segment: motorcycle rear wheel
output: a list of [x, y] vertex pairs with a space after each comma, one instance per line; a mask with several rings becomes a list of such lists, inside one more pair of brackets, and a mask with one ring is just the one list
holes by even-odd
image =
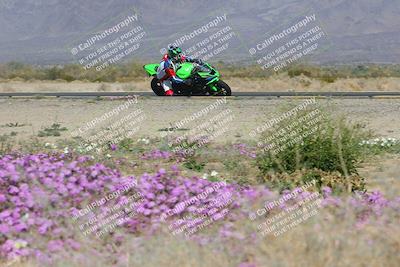
[[153, 78], [151, 82], [151, 87], [154, 93], [158, 96], [164, 96], [165, 94], [164, 90], [161, 84], [157, 78]]

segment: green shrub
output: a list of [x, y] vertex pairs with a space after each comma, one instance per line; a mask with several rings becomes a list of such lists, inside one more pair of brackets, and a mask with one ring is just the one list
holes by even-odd
[[323, 75], [325, 76], [320, 77], [320, 80], [327, 83], [334, 83], [336, 80], [336, 78], [332, 76], [328, 75]]
[[66, 127], [62, 127], [60, 126], [62, 125], [55, 123], [48, 127], [44, 128], [43, 130], [39, 131], [38, 136], [39, 137], [59, 136], [60, 136], [62, 131], [67, 131], [67, 129]]
[[[263, 134], [263, 141], [267, 140], [268, 144], [258, 156], [256, 162], [257, 166], [260, 171], [262, 179], [268, 179], [268, 177], [276, 173], [286, 173], [291, 174], [299, 170], [319, 170], [329, 173], [340, 173], [344, 177], [348, 177], [352, 175], [357, 175], [357, 169], [363, 158], [363, 149], [360, 142], [371, 134], [365, 131], [361, 124], [353, 124], [346, 122], [343, 118], [334, 120], [321, 113], [322, 117], [318, 121], [313, 120], [313, 125], [306, 121], [298, 122], [311, 113], [304, 111], [278, 124], [274, 127]], [[271, 139], [270, 137], [283, 129], [282, 133], [286, 138], [279, 138]], [[291, 134], [295, 131], [296, 135]]]
[[302, 69], [291, 69], [289, 70], [288, 71], [288, 76], [292, 78], [297, 76], [304, 75], [308, 77], [311, 77], [312, 75], [310, 71]]
[[197, 160], [193, 157], [189, 157], [191, 158], [187, 158], [184, 162], [183, 165], [185, 168], [199, 172], [202, 172], [204, 170], [205, 164], [204, 162], [197, 162]]
[[[80, 64], [72, 64], [42, 67], [14, 62], [4, 64], [0, 64], [0, 79], [8, 79], [19, 78], [25, 80], [54, 80], [61, 79], [69, 82], [76, 80], [96, 82], [126, 82], [138, 79], [142, 80], [147, 75], [143, 69], [143, 65], [151, 62], [140, 62], [135, 60], [128, 63], [123, 63], [110, 66], [100, 71], [95, 68], [91, 68], [86, 70]], [[325, 80], [330, 83], [334, 79], [343, 78], [394, 77], [400, 77], [400, 65], [378, 65], [374, 64], [364, 65], [327, 66], [299, 64], [288, 67], [278, 72], [281, 73], [286, 73], [291, 77], [304, 75], [310, 78]], [[269, 72], [264, 70], [257, 64], [240, 65], [224, 62], [209, 62], [215, 66], [225, 78], [264, 78], [275, 72]]]

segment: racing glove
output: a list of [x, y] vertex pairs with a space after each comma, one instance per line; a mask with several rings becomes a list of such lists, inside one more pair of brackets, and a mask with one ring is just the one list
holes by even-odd
[[202, 65], [205, 63], [200, 59], [195, 59], [195, 63], [200, 64], [198, 65]]
[[188, 62], [196, 63], [200, 65], [202, 65], [205, 63], [200, 59], [195, 59], [188, 57], [187, 57], [184, 59]]

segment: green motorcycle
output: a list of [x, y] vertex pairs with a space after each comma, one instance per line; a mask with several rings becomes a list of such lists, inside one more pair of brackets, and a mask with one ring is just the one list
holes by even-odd
[[[178, 65], [176, 69], [176, 76], [185, 81], [185, 83], [179, 84], [174, 84], [173, 87], [174, 95], [180, 95], [189, 96], [193, 95], [202, 96], [206, 95], [217, 96], [231, 96], [231, 88], [224, 82], [220, 78], [220, 74], [214, 67], [207, 63], [200, 64], [185, 62]], [[153, 76], [154, 77], [151, 82], [151, 88], [157, 96], [164, 96], [165, 92], [161, 84], [157, 78], [157, 70], [160, 64], [148, 64], [143, 67], [149, 76]]]

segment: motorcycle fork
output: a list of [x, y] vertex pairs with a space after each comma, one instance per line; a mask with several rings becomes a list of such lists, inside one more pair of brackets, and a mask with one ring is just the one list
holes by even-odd
[[218, 77], [215, 77], [215, 78], [208, 82], [206, 85], [209, 86], [211, 90], [215, 93], [219, 92], [218, 91], [218, 88], [216, 86], [217, 80], [218, 82]]
[[214, 85], [210, 85], [211, 90], [215, 92], [218, 92], [218, 88]]

